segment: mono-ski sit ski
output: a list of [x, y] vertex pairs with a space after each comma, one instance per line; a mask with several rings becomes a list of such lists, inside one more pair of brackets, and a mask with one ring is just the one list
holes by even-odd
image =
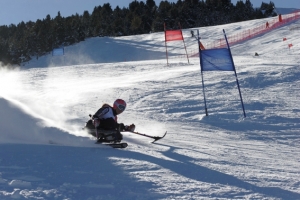
[[128, 132], [139, 135], [154, 139], [153, 143], [161, 139], [166, 136], [166, 131], [163, 136], [153, 136], [137, 132], [135, 132], [135, 125], [133, 124], [129, 125], [125, 125], [117, 122], [117, 115], [121, 114], [125, 110], [126, 106], [126, 102], [122, 99], [118, 99], [113, 103], [113, 107], [108, 104], [103, 104], [101, 108], [93, 115], [89, 114], [90, 118], [86, 123], [84, 130], [86, 130], [88, 134], [90, 134], [96, 138], [96, 144], [103, 144], [108, 145], [114, 148], [126, 148], [129, 144], [122, 142], [123, 138], [122, 132]]

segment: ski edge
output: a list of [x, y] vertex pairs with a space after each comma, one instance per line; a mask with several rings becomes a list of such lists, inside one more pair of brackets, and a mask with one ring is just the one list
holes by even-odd
[[129, 145], [126, 143], [105, 143], [97, 142], [94, 144], [100, 144], [112, 147], [113, 148], [125, 148]]

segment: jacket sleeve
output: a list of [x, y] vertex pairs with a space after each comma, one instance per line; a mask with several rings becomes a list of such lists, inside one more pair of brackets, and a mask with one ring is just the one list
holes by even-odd
[[100, 119], [103, 118], [104, 115], [109, 112], [109, 108], [107, 107], [103, 107], [99, 109], [93, 116], [94, 118], [97, 117]]

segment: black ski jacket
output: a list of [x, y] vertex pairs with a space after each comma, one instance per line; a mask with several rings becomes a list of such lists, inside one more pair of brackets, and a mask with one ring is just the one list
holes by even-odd
[[118, 124], [117, 121], [117, 114], [114, 108], [107, 104], [104, 104], [93, 116], [93, 118], [97, 118], [100, 119], [100, 123], [99, 127], [107, 130], [112, 129], [116, 130], [116, 129], [120, 127], [120, 131], [121, 130], [125, 129], [124, 124]]

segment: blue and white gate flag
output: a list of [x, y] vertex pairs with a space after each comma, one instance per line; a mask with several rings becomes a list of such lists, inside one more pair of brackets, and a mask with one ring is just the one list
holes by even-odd
[[201, 71], [234, 71], [234, 64], [231, 57], [229, 50], [226, 48], [223, 48], [219, 49], [215, 49], [201, 50], [200, 53]]
[[198, 40], [199, 54], [201, 70], [203, 93], [205, 108], [206, 116], [208, 116], [204, 86], [203, 71], [234, 71], [239, 92], [242, 106], [243, 110], [244, 117], [246, 117], [246, 115], [243, 102], [239, 84], [234, 64], [226, 34], [224, 28], [223, 31], [226, 42], [228, 48], [211, 49], [201, 50], [200, 46], [200, 42], [199, 29], [197, 32], [198, 37], [197, 40]]

